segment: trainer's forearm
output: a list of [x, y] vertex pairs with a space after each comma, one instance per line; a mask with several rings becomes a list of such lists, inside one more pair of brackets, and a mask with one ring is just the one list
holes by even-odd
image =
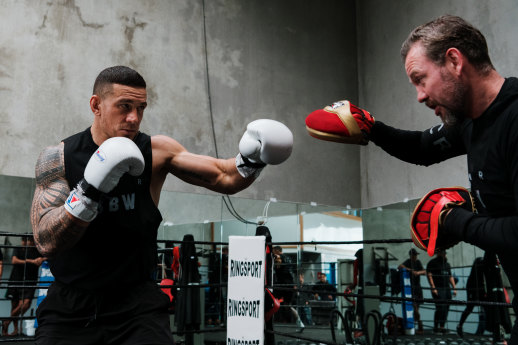
[[417, 131], [405, 130], [394, 128], [385, 124], [378, 120], [371, 129], [370, 140], [389, 154], [397, 158], [406, 162], [419, 165], [428, 166], [465, 153], [465, 150], [460, 141], [455, 129], [446, 129], [439, 125], [424, 131]]
[[518, 235], [516, 231], [518, 227], [518, 216], [496, 217], [490, 217], [486, 215], [478, 214], [473, 213], [461, 208], [453, 208], [444, 221], [443, 228], [457, 238], [461, 240], [474, 245], [484, 250], [503, 252], [514, 252], [518, 247]]

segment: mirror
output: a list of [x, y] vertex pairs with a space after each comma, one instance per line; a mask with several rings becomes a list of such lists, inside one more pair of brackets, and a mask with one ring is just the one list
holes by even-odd
[[[329, 311], [336, 307], [342, 313], [353, 308], [350, 301], [342, 297], [346, 288], [354, 283], [354, 261], [359, 249], [363, 249], [364, 294], [392, 296], [390, 271], [408, 258], [408, 250], [414, 246], [410, 241], [409, 224], [411, 215], [418, 199], [363, 210], [346, 207], [248, 199], [211, 194], [207, 195], [162, 191], [159, 209], [164, 219], [158, 230], [157, 244], [160, 249], [156, 277], [159, 282], [166, 274], [162, 269], [169, 269], [163, 254], [184, 239], [185, 234], [194, 236], [199, 263], [202, 330], [219, 327], [223, 332], [200, 333], [197, 338], [208, 340], [221, 338], [224, 333], [225, 317], [225, 286], [226, 280], [225, 251], [230, 235], [254, 236], [258, 222], [264, 222], [271, 232], [273, 245], [281, 247], [284, 260], [277, 263], [278, 276], [286, 269], [292, 278], [274, 281], [274, 287], [293, 287], [293, 291], [274, 318], [276, 329], [290, 333], [301, 329], [296, 317], [304, 321], [306, 328], [324, 332], [329, 336], [329, 322], [340, 328], [337, 320], [330, 320]], [[32, 232], [29, 217], [35, 179], [0, 175], [0, 211], [2, 215], [1, 235], [3, 258], [2, 288], [4, 297], [12, 269], [11, 258], [15, 250], [21, 247], [21, 234]], [[480, 249], [465, 243], [460, 243], [447, 252], [454, 276], [458, 279], [458, 300], [466, 300], [465, 284], [475, 258], [484, 256]], [[382, 315], [390, 310], [402, 315], [401, 303], [385, 302], [375, 299], [364, 299], [365, 311], [378, 310]], [[432, 328], [434, 305], [426, 304], [420, 309], [426, 330]], [[452, 329], [460, 316], [463, 306], [451, 306], [448, 327]], [[10, 301], [2, 297], [0, 301], [0, 316], [9, 316], [11, 308]], [[465, 326], [465, 332], [475, 332], [479, 316], [472, 314]], [[36, 296], [23, 318], [29, 318], [34, 315], [36, 307]], [[426, 278], [421, 277], [425, 298], [432, 298]], [[317, 291], [324, 283], [339, 294], [338, 298], [324, 289]], [[425, 267], [430, 259], [422, 250], [419, 257]], [[504, 286], [509, 286], [504, 274]], [[358, 293], [357, 286], [352, 293]]]

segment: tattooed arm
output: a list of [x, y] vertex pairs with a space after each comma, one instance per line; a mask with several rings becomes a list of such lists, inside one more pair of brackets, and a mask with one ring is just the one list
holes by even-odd
[[61, 145], [46, 148], [39, 156], [36, 166], [36, 186], [31, 211], [31, 220], [36, 247], [43, 256], [48, 257], [53, 257], [64, 249], [72, 247], [83, 235], [88, 224], [70, 215], [64, 208], [64, 204], [70, 192], [68, 184], [65, 177], [64, 154], [64, 143], [59, 144]]

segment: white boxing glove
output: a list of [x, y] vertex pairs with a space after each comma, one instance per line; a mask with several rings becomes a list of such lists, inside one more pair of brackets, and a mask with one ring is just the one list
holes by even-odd
[[98, 202], [102, 193], [108, 193], [116, 187], [123, 174], [128, 173], [134, 176], [138, 176], [143, 173], [145, 165], [144, 159], [140, 150], [132, 140], [124, 137], [112, 137], [103, 142], [91, 157], [84, 171], [84, 177], [70, 194], [65, 204], [65, 209], [75, 217], [87, 222], [91, 222], [97, 215]]
[[144, 170], [145, 165], [143, 156], [140, 150], [132, 140], [124, 137], [114, 137], [106, 140], [96, 151], [89, 160], [84, 172], [84, 179], [93, 187], [104, 193], [109, 192], [115, 188], [123, 174], [127, 172], [133, 176], [141, 175]]
[[258, 176], [263, 167], [267, 164], [277, 165], [285, 161], [291, 155], [293, 144], [293, 137], [292, 133], [288, 127], [282, 123], [271, 119], [259, 119], [248, 124], [247, 129], [240, 141], [239, 148], [240, 152], [236, 158], [236, 165], [240, 174], [244, 177], [252, 175]]

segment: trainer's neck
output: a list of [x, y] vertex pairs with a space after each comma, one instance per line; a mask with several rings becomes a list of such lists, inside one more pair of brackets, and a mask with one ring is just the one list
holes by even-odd
[[470, 118], [475, 119], [481, 116], [496, 98], [501, 89], [505, 79], [494, 70], [492, 70], [489, 75], [474, 78], [470, 84], [472, 86], [471, 93], [471, 102], [470, 100], [471, 108], [467, 113]]

